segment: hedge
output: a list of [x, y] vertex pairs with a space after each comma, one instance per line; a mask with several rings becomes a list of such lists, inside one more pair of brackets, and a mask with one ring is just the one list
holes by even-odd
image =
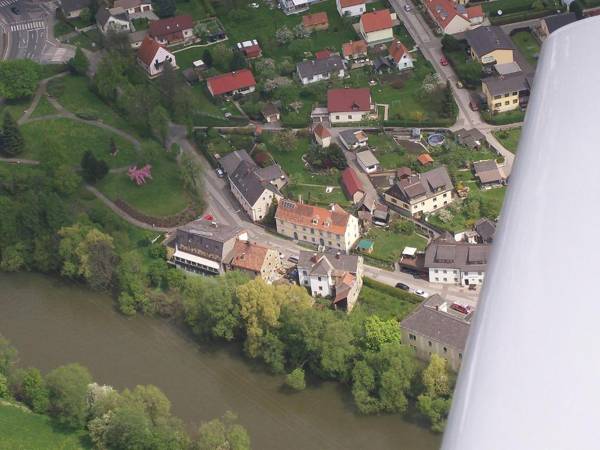
[[509, 124], [518, 123], [523, 121], [525, 117], [525, 112], [518, 110], [493, 115], [488, 112], [482, 113], [482, 118], [488, 123], [494, 125], [504, 125]]
[[495, 16], [489, 17], [490, 23], [493, 25], [501, 25], [524, 21], [533, 19], [540, 18], [551, 15], [556, 14], [556, 9], [545, 9], [547, 10], [535, 11], [523, 11], [505, 14], [501, 16]]
[[423, 299], [421, 297], [403, 290], [386, 284], [364, 276], [363, 281], [363, 285], [373, 289], [384, 293], [395, 298], [417, 304], [421, 303]]

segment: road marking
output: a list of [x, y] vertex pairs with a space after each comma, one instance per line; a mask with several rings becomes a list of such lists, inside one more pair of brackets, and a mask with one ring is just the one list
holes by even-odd
[[13, 24], [10, 26], [11, 31], [29, 31], [34, 30], [45, 29], [45, 22], [40, 20], [34, 20], [36, 21], [25, 22]]
[[5, 7], [17, 2], [19, 0], [0, 0], [0, 7]]

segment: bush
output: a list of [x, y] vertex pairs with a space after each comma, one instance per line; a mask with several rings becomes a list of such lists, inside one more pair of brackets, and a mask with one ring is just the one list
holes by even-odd
[[380, 282], [367, 277], [363, 278], [363, 285], [382, 292], [390, 296], [413, 303], [418, 304], [422, 302], [422, 298], [418, 296]]
[[301, 368], [296, 368], [290, 373], [286, 377], [285, 384], [290, 388], [296, 391], [300, 391], [305, 389], [306, 385], [305, 378], [305, 371]]

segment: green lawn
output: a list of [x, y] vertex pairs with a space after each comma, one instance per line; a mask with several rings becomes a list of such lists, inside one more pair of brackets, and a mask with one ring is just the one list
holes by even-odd
[[374, 280], [365, 277], [363, 281], [363, 286], [359, 295], [359, 300], [357, 305], [350, 316], [350, 320], [355, 320], [359, 323], [367, 316], [374, 314], [385, 320], [393, 318], [399, 321], [403, 320], [407, 315], [415, 309], [422, 299], [414, 294], [409, 293], [388, 285], [384, 285]]
[[164, 150], [151, 140], [144, 144], [145, 154], [152, 151], [152, 157], [148, 156], [146, 161], [141, 156], [138, 167], [142, 166], [146, 163], [152, 163], [152, 179], [148, 180], [146, 184], [139, 186], [130, 180], [126, 172], [116, 173], [111, 173], [97, 184], [98, 189], [113, 201], [120, 198], [141, 212], [154, 216], [165, 216], [179, 213], [187, 207], [190, 201], [189, 197], [186, 193], [181, 179], [177, 163], [168, 158]]
[[396, 144], [391, 136], [383, 134], [369, 134], [369, 146], [376, 149], [375, 154], [383, 169], [394, 169], [405, 166], [410, 166], [416, 159], [416, 155], [409, 153], [400, 145]]
[[49, 115], [54, 114], [57, 112], [56, 110], [49, 101], [45, 95], [40, 98], [40, 99], [36, 108], [33, 113], [31, 117], [37, 117]]
[[507, 130], [497, 131], [493, 133], [495, 137], [499, 140], [502, 145], [512, 152], [516, 153], [521, 134], [521, 128], [512, 128], [514, 129]]
[[[531, 10], [534, 2], [531, 0], [495, 0], [493, 1], [480, 3], [486, 15], [497, 15], [497, 10], [502, 10], [503, 14], [507, 14]], [[553, 6], [560, 6], [560, 3], [557, 4], [554, 0], [543, 0], [539, 3], [543, 5], [542, 9]]]
[[24, 112], [31, 104], [32, 98], [23, 99], [7, 101], [0, 103], [0, 113], [3, 117], [5, 112], [8, 111], [16, 121], [22, 116]]
[[520, 31], [511, 36], [512, 40], [528, 61], [531, 64], [535, 67], [536, 66], [540, 51], [540, 46], [530, 31]]
[[203, 19], [210, 16], [214, 15], [214, 11], [208, 10], [207, 11], [207, 7], [212, 9], [210, 2], [197, 1], [183, 0], [177, 0], [177, 6], [176, 15], [190, 15], [196, 20]]
[[65, 41], [67, 43], [76, 46], [84, 48], [90, 50], [94, 50], [99, 49], [102, 37], [98, 30], [94, 29], [89, 31], [80, 33], [76, 36], [73, 37]]
[[394, 232], [390, 229], [386, 229], [374, 227], [363, 237], [374, 241], [374, 247], [373, 252], [369, 255], [377, 259], [387, 262], [391, 264], [398, 260], [405, 247], [414, 247], [420, 250], [424, 250], [427, 244], [427, 239], [415, 233], [409, 234], [398, 233]]
[[519, 109], [515, 110], [496, 114], [493, 115], [488, 112], [482, 114], [483, 119], [487, 122], [494, 125], [505, 125], [514, 123], [518, 123], [524, 121], [525, 116], [525, 112]]
[[[104, 159], [111, 168], [121, 167], [136, 161], [138, 156], [132, 143], [109, 131], [91, 125], [63, 118], [26, 123], [21, 129], [26, 141], [26, 153], [22, 156], [34, 159], [40, 158], [44, 152], [62, 151], [73, 164], [78, 166], [85, 151], [90, 150], [99, 158]], [[111, 156], [109, 151], [111, 138], [113, 138], [119, 150], [116, 157]]]
[[24, 411], [17, 407], [1, 404], [0, 409], [0, 448], [4, 450], [46, 450], [52, 449], [71, 450], [92, 448], [85, 441], [85, 431], [73, 432], [62, 431], [54, 427], [48, 417]]

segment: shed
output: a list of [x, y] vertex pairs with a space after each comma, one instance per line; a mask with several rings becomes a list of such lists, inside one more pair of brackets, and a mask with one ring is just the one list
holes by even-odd
[[425, 166], [434, 162], [433, 158], [427, 153], [423, 153], [417, 157], [417, 159], [421, 165]]
[[363, 239], [358, 242], [357, 249], [358, 251], [369, 254], [373, 252], [374, 246], [374, 241], [366, 239]]

